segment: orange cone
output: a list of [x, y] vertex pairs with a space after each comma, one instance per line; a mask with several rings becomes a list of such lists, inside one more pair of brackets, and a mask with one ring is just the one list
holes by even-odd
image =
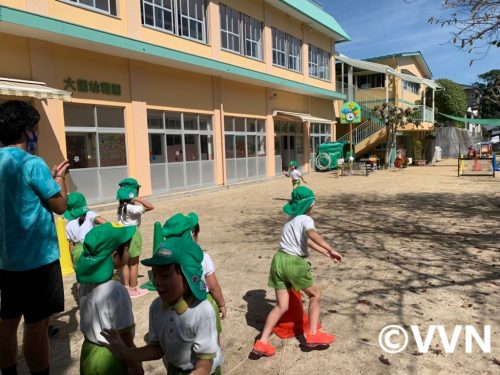
[[[289, 309], [280, 319], [273, 331], [273, 333], [282, 339], [285, 339], [307, 334], [310, 331], [308, 315], [304, 311], [302, 301], [302, 297], [300, 292], [292, 289], [287, 289], [289, 294]], [[318, 323], [318, 329], [320, 329], [320, 325]]]

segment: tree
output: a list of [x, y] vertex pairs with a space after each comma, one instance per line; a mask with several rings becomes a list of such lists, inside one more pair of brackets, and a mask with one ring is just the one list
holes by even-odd
[[[460, 117], [465, 117], [467, 110], [467, 97], [463, 89], [456, 83], [448, 79], [438, 79], [437, 82], [444, 87], [444, 90], [437, 91], [435, 95], [435, 101], [436, 111], [450, 115]], [[427, 103], [428, 107], [432, 105], [432, 94], [429, 90], [426, 95]], [[451, 120], [446, 120], [446, 125], [461, 126], [461, 123], [457, 123]]]
[[[488, 54], [490, 47], [500, 47], [500, 0], [443, 0], [442, 4], [442, 8], [446, 15], [442, 16], [430, 17], [427, 21], [431, 24], [435, 24], [455, 28], [450, 32], [451, 36], [449, 42], [460, 49], [470, 53], [475, 50], [482, 58]], [[478, 59], [471, 59], [471, 64]], [[404, 0], [407, 2], [412, 2], [416, 0]]]
[[390, 103], [385, 103], [382, 105], [378, 105], [374, 107], [374, 114], [385, 123], [387, 135], [387, 144], [385, 156], [385, 166], [390, 168], [390, 156], [395, 146], [396, 148], [396, 134], [397, 130], [412, 122], [418, 126], [420, 125], [420, 121], [416, 119], [417, 108], [411, 108], [409, 107], [404, 109], [396, 106]]
[[483, 93], [481, 107], [481, 118], [500, 118], [500, 70], [491, 70], [491, 71], [484, 73], [479, 76], [480, 81], [475, 84]]

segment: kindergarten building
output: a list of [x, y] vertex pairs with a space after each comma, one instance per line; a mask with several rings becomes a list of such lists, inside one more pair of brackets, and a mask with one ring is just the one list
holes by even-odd
[[311, 170], [310, 160], [317, 144], [335, 138], [336, 100], [345, 100], [346, 94], [336, 90], [334, 56], [336, 43], [348, 41], [349, 37], [337, 22], [314, 1], [297, 0], [2, 0], [0, 7], [0, 101], [11, 99], [31, 100], [41, 114], [39, 155], [50, 165], [66, 158], [70, 161], [69, 190], [83, 192], [91, 203], [114, 200], [118, 181], [127, 176], [137, 177], [142, 186], [141, 195], [159, 194], [224, 185], [279, 175], [291, 160], [297, 160], [303, 171]]

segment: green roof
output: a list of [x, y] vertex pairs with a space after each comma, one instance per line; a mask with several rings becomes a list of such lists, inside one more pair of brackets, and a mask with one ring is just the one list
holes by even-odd
[[363, 60], [370, 61], [377, 61], [386, 59], [390, 58], [409, 57], [415, 56], [416, 57], [420, 60], [422, 65], [428, 72], [429, 77], [432, 77], [432, 73], [430, 69], [421, 52], [420, 51], [417, 51], [413, 52], [405, 52], [386, 55], [368, 58], [367, 58]]
[[311, 20], [320, 25], [326, 28], [336, 34], [339, 39], [335, 42], [341, 42], [350, 41], [351, 39], [349, 36], [338, 23], [335, 18], [316, 5], [306, 0], [279, 0], [279, 2], [297, 11]]

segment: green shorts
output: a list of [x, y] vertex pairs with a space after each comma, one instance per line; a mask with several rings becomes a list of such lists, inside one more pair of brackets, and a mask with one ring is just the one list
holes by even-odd
[[216, 320], [216, 328], [219, 336], [222, 331], [221, 320], [220, 318], [219, 307], [217, 303], [210, 293], [207, 293], [207, 299], [210, 303], [212, 306], [215, 312]]
[[83, 343], [80, 358], [80, 374], [85, 375], [105, 374], [108, 375], [118, 375], [127, 374], [127, 367], [125, 362], [116, 357], [106, 348], [93, 343], [85, 339]]
[[302, 257], [288, 254], [282, 251], [278, 251], [274, 256], [272, 262], [268, 282], [268, 286], [275, 289], [285, 289], [292, 288], [295, 290], [300, 290], [311, 287], [314, 283], [314, 280], [311, 271], [311, 264]]
[[142, 252], [142, 235], [138, 226], [137, 229], [133, 237], [132, 237], [129, 249], [129, 257], [131, 258], [140, 256]]
[[79, 258], [81, 255], [83, 251], [83, 244], [79, 242], [75, 244], [71, 252], [72, 261], [73, 263], [73, 267], [75, 267]]
[[294, 189], [297, 187], [299, 187], [301, 184], [301, 180], [299, 179], [295, 180], [292, 180], [292, 185]]

